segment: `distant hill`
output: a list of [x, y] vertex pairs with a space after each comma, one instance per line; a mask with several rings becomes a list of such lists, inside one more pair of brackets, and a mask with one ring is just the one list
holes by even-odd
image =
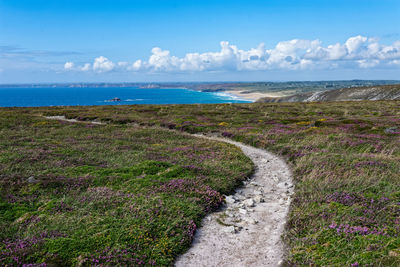
[[257, 102], [269, 103], [276, 102], [312, 102], [335, 101], [350, 101], [373, 100], [400, 100], [400, 84], [393, 85], [384, 85], [363, 87], [359, 87], [345, 88], [333, 90], [325, 91], [319, 91], [302, 93], [289, 96], [281, 97], [265, 97], [258, 100]]

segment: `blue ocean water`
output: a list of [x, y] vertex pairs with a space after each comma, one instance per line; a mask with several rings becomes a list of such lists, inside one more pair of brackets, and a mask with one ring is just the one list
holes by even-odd
[[[67, 106], [90, 105], [119, 105], [142, 104], [193, 104], [197, 103], [201, 104], [210, 103], [247, 103], [252, 101], [240, 99], [227, 94], [221, 93], [202, 92], [184, 89], [144, 89], [135, 87], [93, 88], [57, 88], [0, 88], [0, 107], [26, 107], [49, 106]], [[122, 100], [117, 102], [108, 101], [116, 97]]]

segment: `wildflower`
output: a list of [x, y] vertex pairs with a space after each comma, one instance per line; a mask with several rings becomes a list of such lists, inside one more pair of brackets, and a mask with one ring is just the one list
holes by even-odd
[[314, 126], [312, 127], [310, 127], [305, 130], [307, 131], [311, 131], [319, 128]]
[[305, 126], [306, 125], [310, 125], [311, 123], [311, 121], [299, 121], [301, 122], [297, 122], [296, 125]]
[[222, 132], [222, 136], [227, 137], [232, 137], [235, 135], [229, 132]]

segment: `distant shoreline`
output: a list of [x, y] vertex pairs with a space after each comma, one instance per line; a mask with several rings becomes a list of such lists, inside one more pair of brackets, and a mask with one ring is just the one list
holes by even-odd
[[287, 96], [281, 92], [264, 92], [266, 93], [258, 92], [253, 92], [234, 90], [230, 90], [228, 91], [224, 91], [224, 93], [226, 93], [230, 95], [232, 95], [239, 98], [240, 99], [253, 101], [254, 102], [260, 99], [260, 98], [269, 97], [280, 97]]

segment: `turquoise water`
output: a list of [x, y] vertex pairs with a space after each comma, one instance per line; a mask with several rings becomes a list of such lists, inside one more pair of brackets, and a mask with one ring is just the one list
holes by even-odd
[[[0, 107], [26, 107], [49, 106], [59, 106], [114, 105], [149, 104], [193, 104], [198, 103], [202, 104], [209, 103], [247, 103], [252, 101], [240, 99], [230, 95], [222, 93], [201, 92], [184, 89], [144, 89], [135, 87], [95, 88], [88, 87], [86, 88], [0, 88]], [[122, 100], [117, 102], [108, 101], [116, 97]]]

